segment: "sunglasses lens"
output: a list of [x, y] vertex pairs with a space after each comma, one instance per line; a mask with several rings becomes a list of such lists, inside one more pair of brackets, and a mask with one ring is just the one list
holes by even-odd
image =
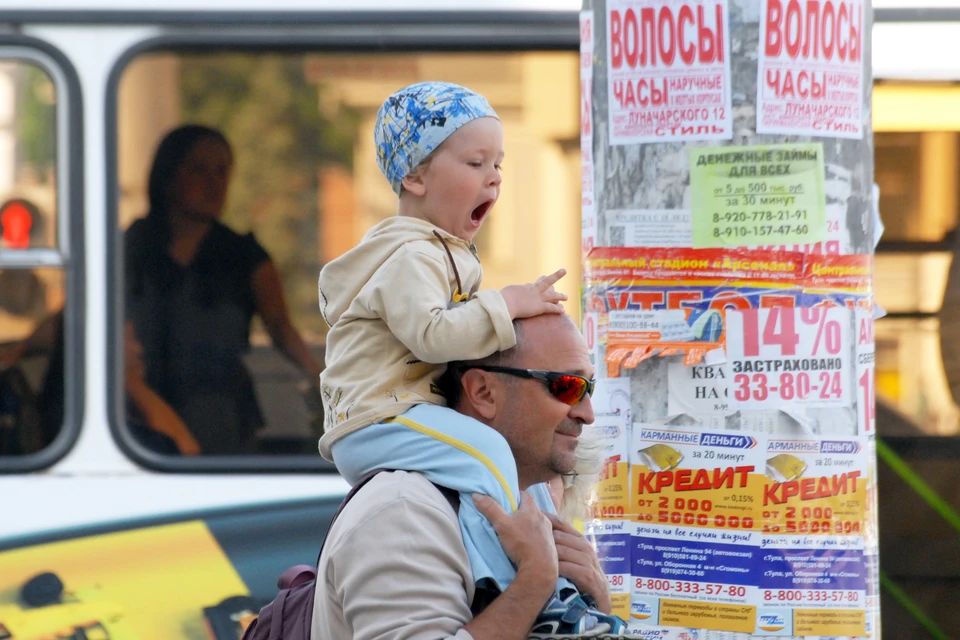
[[587, 386], [587, 381], [580, 377], [569, 375], [565, 375], [559, 377], [550, 383], [549, 388], [552, 395], [562, 402], [571, 406], [577, 404], [582, 398], [585, 393]]

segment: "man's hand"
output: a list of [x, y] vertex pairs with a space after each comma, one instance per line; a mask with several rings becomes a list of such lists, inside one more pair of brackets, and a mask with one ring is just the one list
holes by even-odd
[[552, 514], [545, 514], [549, 519], [553, 528], [553, 534], [559, 562], [559, 575], [570, 579], [581, 593], [588, 594], [595, 600], [600, 611], [607, 614], [613, 613], [608, 583], [593, 548], [584, 536], [559, 516]]
[[521, 492], [519, 509], [513, 514], [509, 516], [494, 499], [481, 494], [472, 495], [475, 506], [492, 523], [506, 555], [518, 566], [518, 573], [525, 569], [554, 587], [558, 577], [558, 553], [554, 544], [550, 521], [527, 492]]
[[538, 615], [556, 588], [558, 577], [558, 557], [552, 534], [550, 522], [529, 494], [522, 491], [518, 510], [509, 516], [493, 498], [477, 494], [472, 496], [475, 506], [493, 525], [506, 554], [518, 567], [516, 578], [490, 605], [463, 628], [476, 640], [522, 640], [526, 638]]
[[554, 284], [566, 274], [565, 268], [546, 276], [541, 276], [534, 284], [510, 285], [502, 289], [501, 293], [506, 303], [509, 312], [512, 319], [533, 317], [546, 313], [563, 314], [563, 308], [560, 303], [568, 299], [566, 295], [555, 290]]

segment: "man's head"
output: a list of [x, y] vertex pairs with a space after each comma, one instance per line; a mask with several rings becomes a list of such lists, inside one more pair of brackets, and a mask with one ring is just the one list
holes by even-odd
[[[549, 314], [513, 322], [517, 332], [517, 344], [514, 348], [479, 361], [451, 364], [444, 382], [451, 407], [486, 424], [503, 435], [509, 444], [516, 460], [521, 489], [572, 472], [577, 462], [576, 451], [583, 424], [593, 423], [594, 417], [590, 396], [586, 393], [577, 401], [577, 390], [584, 388], [576, 378], [558, 378], [558, 374], [569, 374], [592, 380], [594, 373], [583, 338], [569, 316]], [[526, 370], [548, 372], [553, 381], [524, 377]], [[519, 371], [511, 373], [488, 370], [494, 367], [510, 368]], [[569, 405], [556, 396], [575, 403]]]
[[472, 241], [500, 194], [500, 164], [503, 158], [503, 130], [496, 113], [483, 97], [469, 89], [452, 83], [426, 82], [409, 86], [390, 96], [378, 112], [375, 131], [378, 164], [394, 190], [401, 198], [401, 214], [423, 219], [459, 238]]

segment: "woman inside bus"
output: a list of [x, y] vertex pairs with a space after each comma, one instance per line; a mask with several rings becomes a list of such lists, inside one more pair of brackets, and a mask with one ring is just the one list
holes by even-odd
[[275, 346], [302, 371], [313, 386], [319, 385], [320, 366], [289, 320], [278, 270], [252, 234], [239, 235], [218, 221], [224, 209], [233, 160], [232, 149], [222, 133], [209, 127], [186, 125], [171, 131], [160, 143], [151, 168], [148, 187], [149, 215], [133, 223], [125, 234], [125, 289], [127, 317], [142, 348], [145, 384], [167, 402], [186, 425], [204, 454], [256, 453], [255, 432], [264, 424], [251, 378], [241, 358], [250, 348], [250, 327], [253, 316], [259, 313]]

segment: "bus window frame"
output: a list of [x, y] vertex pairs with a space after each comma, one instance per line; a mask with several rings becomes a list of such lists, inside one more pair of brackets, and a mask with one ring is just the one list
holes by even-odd
[[359, 54], [485, 52], [579, 51], [578, 13], [510, 12], [465, 12], [402, 12], [378, 14], [375, 23], [363, 22], [363, 13], [335, 13], [322, 23], [304, 27], [277, 28], [267, 19], [256, 32], [227, 22], [214, 32], [207, 23], [188, 30], [178, 27], [165, 34], [145, 39], [126, 50], [115, 62], [108, 79], [106, 97], [106, 169], [107, 251], [114, 278], [107, 288], [108, 315], [107, 342], [109, 370], [114, 373], [107, 378], [110, 430], [120, 450], [137, 464], [154, 471], [180, 473], [336, 473], [334, 465], [317, 455], [290, 454], [183, 457], [160, 454], [146, 448], [133, 437], [126, 423], [123, 373], [123, 302], [122, 234], [119, 229], [118, 108], [119, 87], [125, 69], [139, 56], [152, 53], [192, 54], [233, 52], [305, 54], [314, 53]]
[[0, 457], [0, 474], [20, 474], [34, 472], [51, 467], [72, 449], [80, 435], [83, 414], [85, 349], [84, 237], [83, 105], [79, 79], [71, 61], [58, 49], [42, 39], [15, 34], [0, 34], [0, 59], [12, 61], [21, 61], [38, 66], [49, 76], [56, 89], [56, 160], [57, 246], [51, 249], [30, 249], [8, 253], [0, 251], [0, 268], [54, 267], [62, 270], [64, 282], [63, 332], [64, 348], [64, 410], [63, 423], [53, 442], [39, 452], [25, 455]]

